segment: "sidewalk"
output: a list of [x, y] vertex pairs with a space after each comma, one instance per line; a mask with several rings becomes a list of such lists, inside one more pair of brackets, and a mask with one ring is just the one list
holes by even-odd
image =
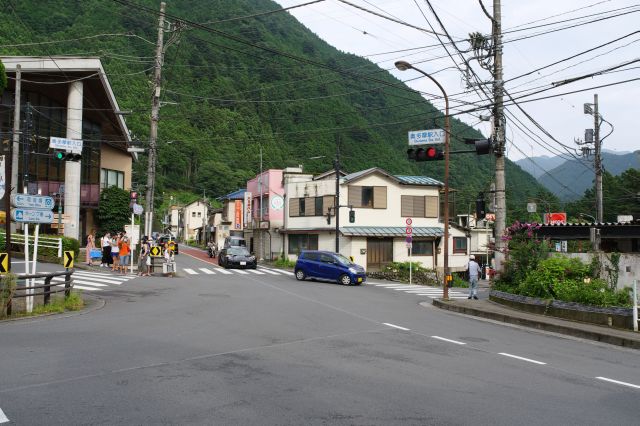
[[[513, 309], [491, 301], [487, 299], [488, 294], [487, 287], [481, 285], [480, 300], [458, 299], [451, 299], [447, 301], [440, 299], [433, 299], [433, 305], [442, 309], [464, 314], [486, 318], [507, 323], [530, 327], [538, 329], [616, 345], [640, 350], [640, 333], [613, 328], [566, 320], [558, 318], [534, 314]], [[459, 289], [463, 291], [467, 289]]]

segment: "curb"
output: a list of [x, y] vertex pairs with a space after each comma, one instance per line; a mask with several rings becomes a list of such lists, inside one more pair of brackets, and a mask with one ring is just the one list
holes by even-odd
[[533, 328], [540, 330], [553, 332], [615, 345], [635, 349], [640, 349], [640, 338], [634, 339], [609, 334], [602, 332], [590, 331], [568, 325], [561, 325], [540, 320], [536, 320], [514, 316], [457, 305], [434, 298], [432, 304], [438, 308], [467, 315], [475, 316]]

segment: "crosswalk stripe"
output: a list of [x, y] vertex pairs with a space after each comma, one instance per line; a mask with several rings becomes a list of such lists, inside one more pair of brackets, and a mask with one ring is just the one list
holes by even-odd
[[239, 270], [234, 270], [234, 272], [241, 274], [247, 274], [249, 273], [243, 270], [241, 270], [237, 269]]
[[262, 267], [260, 268], [266, 271], [272, 271], [278, 273], [290, 275], [296, 275], [292, 272], [288, 271], [279, 269], [275, 269]]
[[101, 288], [87, 287], [80, 285], [74, 285], [74, 289], [77, 289], [91, 291], [102, 291], [102, 289]]
[[273, 270], [272, 270], [265, 268], [261, 267], [258, 269], [269, 274], [274, 275], [280, 275], [279, 273]]
[[127, 275], [115, 275], [115, 271], [114, 273], [93, 272], [91, 271], [78, 270], [74, 272], [74, 275], [83, 275], [96, 277], [100, 278], [101, 277], [111, 277], [121, 279], [127, 279]]
[[82, 278], [95, 280], [102, 281], [109, 283], [123, 283], [131, 279], [133, 277], [128, 277], [124, 278], [122, 277], [100, 276], [100, 277], [89, 275], [82, 274], [78, 274], [74, 273], [71, 277], [80, 277]]
[[216, 271], [221, 273], [224, 274], [231, 274], [233, 273], [225, 269], [221, 268], [216, 268]]
[[198, 269], [206, 274], [210, 274], [208, 275], [215, 274], [215, 272], [206, 268], [200, 268]]
[[188, 268], [183, 268], [183, 270], [187, 273], [191, 275], [197, 275], [198, 273], [192, 269]]
[[73, 274], [71, 278], [75, 280], [80, 279], [90, 280], [98, 282], [103, 282], [108, 284], [121, 285], [124, 281], [109, 279], [105, 279], [92, 277], [83, 275], [79, 275]]
[[[107, 284], [97, 283], [90, 281], [86, 281], [77, 279], [73, 279], [73, 281], [74, 287], [76, 283], [89, 285], [97, 287], [105, 287], [109, 286]], [[52, 279], [52, 282], [57, 283], [58, 286], [65, 282], [65, 278], [58, 278], [56, 277]], [[38, 284], [44, 284], [46, 280], [36, 280], [37, 285]]]
[[252, 273], [260, 275], [264, 275], [265, 274], [264, 272], [252, 269], [247, 270]]

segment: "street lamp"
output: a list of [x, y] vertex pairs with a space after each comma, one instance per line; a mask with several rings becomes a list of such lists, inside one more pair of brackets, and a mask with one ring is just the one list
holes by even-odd
[[448, 300], [449, 266], [448, 262], [449, 252], [449, 160], [450, 128], [449, 105], [448, 97], [444, 89], [439, 82], [427, 73], [405, 61], [398, 61], [394, 63], [398, 70], [403, 71], [413, 69], [428, 78], [435, 83], [442, 92], [445, 102], [445, 142], [444, 159], [445, 163], [444, 178], [444, 267], [443, 299]]

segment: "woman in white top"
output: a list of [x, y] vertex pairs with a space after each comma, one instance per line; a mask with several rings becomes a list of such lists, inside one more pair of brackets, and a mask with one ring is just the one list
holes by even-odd
[[108, 267], [112, 263], [111, 248], [111, 244], [110, 242], [111, 238], [110, 233], [106, 233], [101, 239], [102, 255], [102, 260], [101, 267]]
[[115, 236], [114, 236], [111, 241], [111, 253], [113, 261], [112, 270], [113, 271], [117, 271], [119, 268], [119, 240], [120, 236], [119, 234]]

